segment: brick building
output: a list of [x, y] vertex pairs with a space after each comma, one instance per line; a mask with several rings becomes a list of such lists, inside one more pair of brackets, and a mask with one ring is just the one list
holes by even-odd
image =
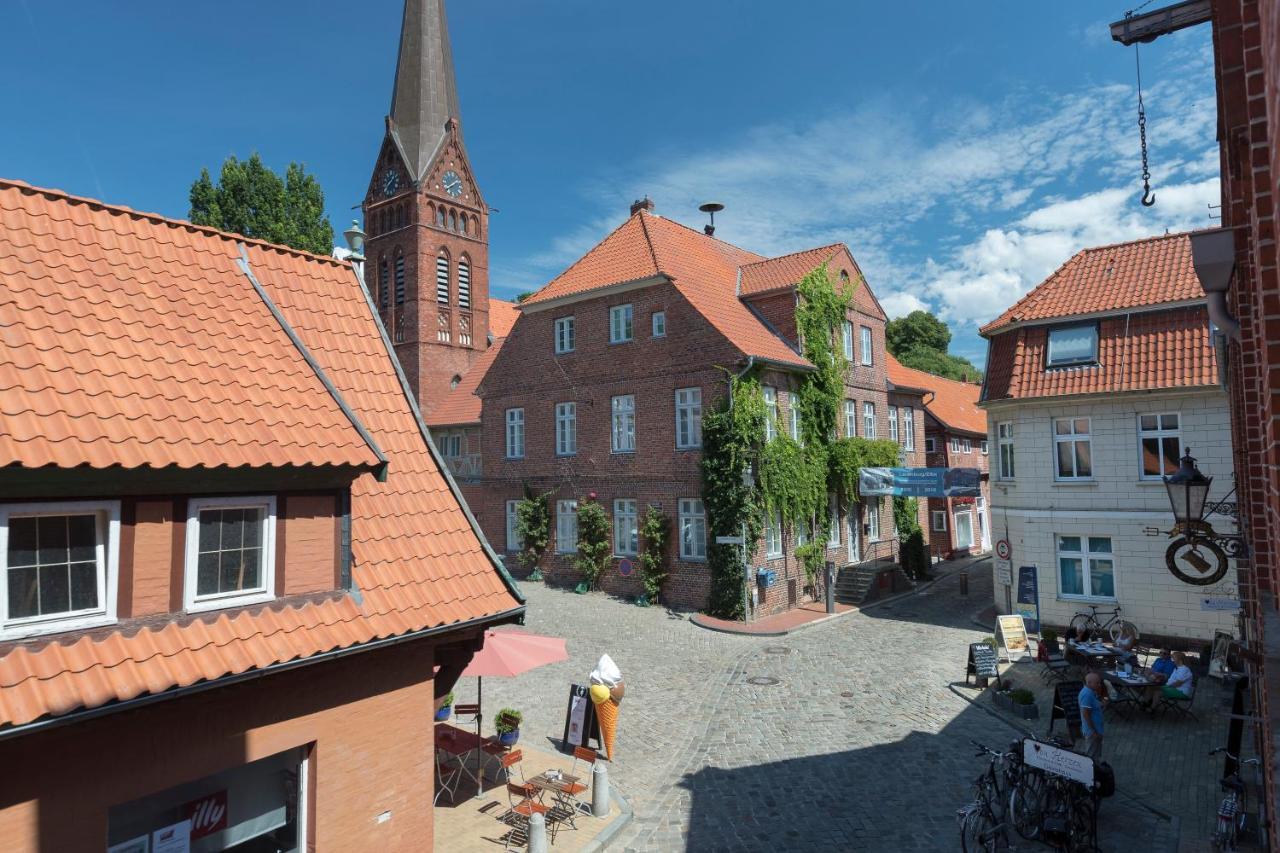
[[348, 850], [432, 849], [433, 711], [482, 642], [486, 626], [519, 619], [524, 607], [436, 458], [373, 306], [349, 264], [9, 181], [0, 181], [0, 312], [4, 317], [0, 429], [0, 746], [0, 837], [9, 851], [103, 850], [169, 831], [195, 839], [197, 849]]
[[[1038, 567], [1041, 619], [1060, 627], [1089, 605], [1120, 607], [1145, 635], [1211, 641], [1216, 630], [1232, 631], [1235, 614], [1201, 607], [1203, 597], [1235, 598], [1237, 587], [1235, 566], [1207, 585], [1194, 585], [1177, 578], [1166, 565], [1167, 538], [1149, 532], [1170, 530], [1174, 521], [1162, 477], [1177, 472], [1180, 457], [1191, 447], [1203, 471], [1221, 483], [1232, 482], [1227, 395], [1222, 387], [1208, 310], [1192, 261], [1191, 239], [1184, 233], [1083, 250], [980, 332], [991, 341], [982, 402], [991, 424], [988, 439], [996, 459], [992, 489], [994, 526], [1012, 545], [1014, 565]], [[1011, 585], [997, 578], [996, 605], [1003, 613], [1011, 609]], [[1191, 563], [1181, 567], [1186, 574], [1208, 583], [1213, 577]]]
[[[569, 560], [576, 547], [576, 500], [593, 493], [613, 518], [617, 561], [601, 580], [603, 589], [632, 596], [642, 591], [638, 576], [622, 577], [617, 567], [636, 550], [635, 526], [649, 504], [670, 515], [677, 533], [664, 600], [676, 606], [704, 607], [709, 589], [701, 473], [701, 412], [722, 403], [731, 374], [755, 366], [780, 429], [799, 431], [792, 413], [792, 395], [801, 374], [812, 368], [799, 353], [795, 320], [795, 286], [804, 275], [825, 263], [835, 281], [859, 282], [841, 344], [850, 360], [840, 434], [900, 439], [909, 465], [923, 458], [923, 420], [917, 416], [921, 394], [909, 389], [889, 395], [884, 345], [885, 316], [847, 248], [836, 244], [770, 260], [656, 215], [649, 201], [637, 202], [622, 225], [557, 278], [518, 306], [520, 315], [492, 360], [477, 364], [484, 377], [467, 376], [430, 419], [434, 433], [474, 429], [476, 408], [482, 436], [480, 498], [471, 504], [495, 547], [512, 555], [518, 548], [514, 526], [515, 505], [527, 488], [553, 492], [553, 545], [544, 570], [553, 582], [577, 582]], [[836, 512], [826, 556], [842, 567], [893, 557], [896, 545], [889, 501]], [[796, 533], [769, 522], [752, 566], [776, 571], [777, 583], [759, 590], [761, 614], [792, 607], [805, 596], [804, 572], [794, 559]], [[454, 411], [473, 419], [463, 425]]]
[[948, 379], [903, 366], [889, 355], [889, 379], [897, 386], [922, 388], [925, 425], [925, 466], [939, 468], [975, 468], [981, 472], [981, 495], [976, 497], [932, 497], [927, 499], [927, 536], [932, 556], [939, 560], [989, 552], [991, 548], [989, 461], [986, 414], [977, 406], [982, 385]]

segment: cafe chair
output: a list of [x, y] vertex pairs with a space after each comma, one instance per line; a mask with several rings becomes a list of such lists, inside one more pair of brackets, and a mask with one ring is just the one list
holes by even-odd
[[1037, 643], [1037, 659], [1042, 665], [1040, 675], [1047, 685], [1057, 681], [1064, 681], [1068, 679], [1074, 665], [1067, 661], [1056, 641], [1045, 640], [1041, 639]]
[[563, 792], [558, 792], [549, 819], [576, 829], [576, 818], [579, 813], [590, 808], [589, 804], [582, 798], [589, 790], [588, 780], [592, 779], [592, 772], [599, 755], [592, 749], [579, 746], [574, 748], [574, 761], [568, 774], [578, 780], [568, 784]]
[[504, 837], [504, 850], [523, 851], [527, 848], [529, 841], [529, 821], [534, 814], [541, 814], [547, 822], [547, 828], [554, 844], [555, 823], [549, 818], [550, 807], [537, 801], [539, 789], [524, 780], [523, 768], [520, 767], [520, 782], [513, 781], [511, 769], [518, 766], [523, 758], [520, 750], [513, 750], [502, 757], [501, 762], [507, 773], [506, 789], [509, 801], [509, 809], [498, 819], [512, 828]]
[[1184, 698], [1165, 697], [1162, 690], [1155, 709], [1163, 716], [1167, 712], [1171, 712], [1179, 719], [1189, 718], [1194, 721], [1198, 722], [1198, 718], [1192, 710], [1195, 695], [1201, 691], [1198, 689], [1193, 692], [1192, 697]]

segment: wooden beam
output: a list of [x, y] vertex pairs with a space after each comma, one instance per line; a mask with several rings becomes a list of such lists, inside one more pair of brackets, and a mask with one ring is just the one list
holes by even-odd
[[1110, 25], [1113, 40], [1127, 46], [1136, 43], [1150, 43], [1158, 37], [1188, 27], [1211, 21], [1211, 0], [1186, 0], [1170, 6], [1125, 18]]

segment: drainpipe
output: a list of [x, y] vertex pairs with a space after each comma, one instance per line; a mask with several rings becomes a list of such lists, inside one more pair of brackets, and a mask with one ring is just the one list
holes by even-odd
[[1228, 289], [1235, 266], [1235, 246], [1234, 235], [1231, 229], [1220, 228], [1193, 233], [1190, 238], [1195, 271], [1207, 298], [1207, 311], [1214, 325], [1232, 340], [1241, 342], [1240, 322], [1229, 313], [1226, 302]]
[[[743, 584], [744, 621], [751, 621], [753, 615], [750, 605], [750, 570], [750, 554], [747, 541], [747, 526], [744, 520], [742, 526], [741, 535], [743, 542], [744, 579]], [[735, 383], [743, 378], [754, 367], [756, 358], [754, 355], [749, 355], [745, 367], [738, 373], [730, 376], [729, 385], [730, 396], [729, 403], [729, 411], [733, 412]], [[744, 481], [748, 474], [744, 471]]]

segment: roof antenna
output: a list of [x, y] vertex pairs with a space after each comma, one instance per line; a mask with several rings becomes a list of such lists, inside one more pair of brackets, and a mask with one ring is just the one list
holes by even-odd
[[724, 204], [717, 202], [708, 202], [699, 206], [699, 211], [710, 214], [710, 223], [704, 226], [704, 233], [708, 236], [713, 236], [715, 231], [714, 217], [715, 213], [721, 211], [725, 208]]

